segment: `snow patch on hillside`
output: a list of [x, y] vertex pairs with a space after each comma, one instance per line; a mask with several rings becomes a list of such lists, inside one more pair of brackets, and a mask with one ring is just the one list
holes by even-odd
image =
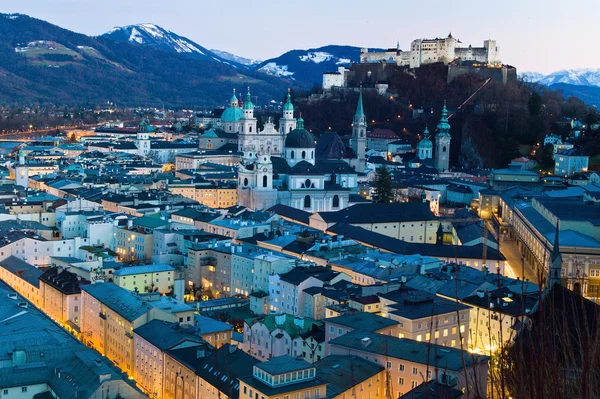
[[303, 55], [299, 56], [299, 59], [304, 62], [309, 62], [311, 61], [315, 63], [320, 63], [322, 62], [331, 60], [334, 56], [333, 55], [326, 52], [308, 52], [307, 55]]
[[274, 62], [269, 62], [257, 70], [269, 75], [280, 77], [290, 77], [295, 73], [288, 70], [288, 65], [278, 65]]
[[131, 33], [129, 38], [128, 41], [132, 42], [136, 42], [140, 44], [144, 43], [143, 42], [143, 38], [140, 32], [135, 28], [135, 27], [131, 29]]

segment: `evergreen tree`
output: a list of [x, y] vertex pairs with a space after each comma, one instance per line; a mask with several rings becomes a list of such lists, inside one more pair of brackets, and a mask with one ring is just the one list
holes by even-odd
[[374, 202], [381, 203], [387, 203], [391, 202], [393, 198], [392, 191], [392, 181], [391, 174], [385, 166], [380, 166], [376, 172], [376, 176], [373, 183], [374, 191]]

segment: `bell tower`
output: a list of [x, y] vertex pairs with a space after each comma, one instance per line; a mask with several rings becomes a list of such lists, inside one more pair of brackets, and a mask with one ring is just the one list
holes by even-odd
[[297, 121], [294, 117], [294, 107], [291, 101], [290, 89], [288, 89], [287, 98], [285, 103], [283, 106], [283, 114], [280, 120], [279, 132], [284, 136], [284, 141], [287, 136], [292, 130], [296, 129]]
[[437, 126], [437, 134], [435, 140], [436, 151], [435, 154], [435, 167], [440, 172], [447, 171], [449, 168], [449, 160], [451, 136], [450, 135], [450, 125], [448, 121], [448, 113], [445, 102], [441, 114], [441, 119]]
[[356, 170], [360, 172], [364, 171], [366, 167], [366, 145], [367, 141], [366, 132], [367, 127], [366, 116], [364, 113], [363, 102], [362, 89], [361, 87], [359, 98], [355, 115], [353, 119], [352, 134], [352, 149], [356, 155], [357, 161]]

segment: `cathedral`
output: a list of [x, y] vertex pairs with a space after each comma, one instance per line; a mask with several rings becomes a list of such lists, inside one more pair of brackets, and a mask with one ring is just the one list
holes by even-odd
[[[255, 209], [267, 209], [279, 203], [309, 212], [340, 210], [347, 207], [350, 201], [350, 193], [357, 190], [358, 166], [361, 162], [364, 170], [366, 138], [366, 118], [362, 109], [362, 95], [359, 101], [353, 134], [357, 138], [354, 151], [357, 155], [355, 169], [342, 159], [317, 160], [315, 154], [315, 140], [312, 134], [304, 128], [303, 118], [294, 119], [294, 109], [289, 91], [277, 131], [269, 120], [261, 132], [257, 131], [250, 94], [248, 91], [239, 119], [234, 122], [239, 130], [238, 141], [238, 149], [243, 155], [238, 170], [238, 194], [240, 205]], [[240, 106], [232, 97], [231, 105], [225, 112], [227, 117], [235, 112], [230, 110]], [[226, 131], [229, 125], [222, 124]]]

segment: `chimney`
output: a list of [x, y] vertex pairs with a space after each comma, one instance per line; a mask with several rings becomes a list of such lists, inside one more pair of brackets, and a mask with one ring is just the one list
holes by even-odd
[[371, 339], [369, 337], [365, 337], [361, 339], [361, 345], [362, 347], [366, 347], [371, 343]]

